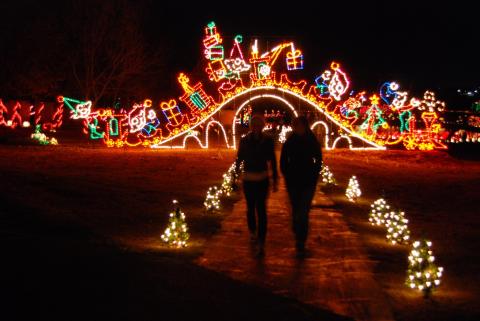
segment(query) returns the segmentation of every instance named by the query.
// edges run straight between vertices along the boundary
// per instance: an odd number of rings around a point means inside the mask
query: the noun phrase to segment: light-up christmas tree
[[[185,214],[181,211],[177,200],[173,200],[174,207],[174,211],[169,214],[169,223],[163,234],[161,236],[162,240],[170,246],[179,248],[187,246],[187,242],[189,238],[188,227],[187,227]]]
[[[213,186],[208,189],[206,197],[204,203],[205,210],[208,212],[218,210],[220,209],[220,197],[222,194],[222,189],[218,189],[218,187],[217,186]]]
[[[391,211],[386,219],[385,226],[387,229],[387,240],[393,244],[405,244],[409,242],[410,236],[410,232],[408,228],[408,221],[405,216],[404,212],[399,212]]]
[[[438,267],[435,263],[435,258],[431,249],[432,242],[427,240],[422,240],[413,242],[413,247],[408,257],[409,263],[407,274],[406,283],[410,288],[419,290],[424,292],[425,296],[429,296],[433,288],[438,286],[443,273],[443,267]]]
[[[322,179],[322,183],[326,184],[327,185],[335,185],[336,183],[336,182],[333,176],[333,173],[332,173],[327,165],[322,165],[322,170],[321,168],[320,174]]]
[[[381,198],[377,200],[372,204],[371,205],[371,209],[369,215],[369,221],[372,225],[381,226],[385,225],[386,221],[390,214],[390,207],[387,203],[383,198]]]
[[[234,187],[234,175],[232,172],[228,171],[227,173],[223,174],[223,181],[221,187],[222,194],[229,197],[233,191]]]
[[[349,201],[354,202],[356,202],[357,198],[361,196],[361,191],[359,187],[359,184],[357,180],[356,176],[352,176],[349,181],[349,183],[345,194]]]

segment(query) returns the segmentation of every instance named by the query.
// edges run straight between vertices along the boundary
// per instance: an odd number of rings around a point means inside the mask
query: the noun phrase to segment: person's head
[[[259,115],[253,115],[250,121],[250,130],[255,134],[261,134],[265,125],[265,123],[263,117]]]
[[[293,132],[298,135],[304,135],[308,132],[309,128],[309,126],[307,118],[304,116],[299,116],[293,120],[292,124]]]

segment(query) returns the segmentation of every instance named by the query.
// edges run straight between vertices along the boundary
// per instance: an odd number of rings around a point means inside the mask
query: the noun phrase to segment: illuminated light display
[[[189,78],[183,73],[179,75],[178,80],[182,87],[184,91],[184,95],[179,99],[182,101],[188,106],[193,114],[198,114],[198,112],[214,104],[214,102],[212,98],[206,94],[202,87],[202,83],[198,83],[194,86],[192,88],[189,84]]]
[[[333,175],[333,174],[327,165],[322,165],[322,167],[320,173],[322,179],[322,183],[328,185],[335,185],[336,183],[336,181]]]
[[[43,131],[51,132],[61,127],[63,122],[63,101],[58,101],[58,104],[54,110],[45,108],[45,103],[42,102],[37,105],[18,101],[5,104],[1,98],[0,101],[0,126],[8,127],[13,130],[18,127],[27,128],[33,126],[40,125]]]
[[[174,207],[174,211],[169,214],[169,219],[168,226],[165,230],[163,234],[161,235],[161,239],[170,246],[179,248],[187,246],[187,242],[189,238],[188,228],[186,221],[186,217],[184,213],[180,208],[177,201],[173,200]]]
[[[434,92],[430,91],[426,91],[423,96],[423,100],[419,102],[418,108],[420,111],[433,112],[443,112],[445,109],[445,103],[441,101],[436,100],[436,96]]]
[[[286,126],[282,125],[281,127],[281,131],[280,131],[278,139],[280,143],[285,143],[287,139],[287,135],[288,133],[293,131],[294,130],[290,127],[292,126]]]
[[[12,114],[10,118],[7,123],[7,125],[13,129],[14,129],[22,124],[22,118],[19,112],[20,108],[21,110],[21,105],[18,101],[14,106],[12,110]]]
[[[91,107],[92,103],[91,101],[86,101],[88,102],[80,103],[76,104],[75,109],[73,112],[72,118],[75,119],[85,119],[90,115],[91,111]]]
[[[31,134],[31,138],[36,141],[41,145],[58,145],[58,141],[53,137],[50,138],[45,135],[41,130],[41,125],[36,125],[34,133]]]
[[[411,288],[423,291],[424,295],[426,296],[430,295],[433,289],[440,285],[442,275],[444,271],[443,267],[438,267],[435,263],[435,258],[431,249],[432,242],[428,240],[422,240],[413,242],[412,249],[408,257],[408,268],[407,272],[406,285]]]
[[[293,44],[293,42],[291,46],[291,51],[286,53],[286,59],[287,69],[290,70],[294,70],[303,69],[303,56],[300,50],[296,50]]]
[[[239,176],[239,172],[237,172],[237,167],[235,161],[229,168],[227,172],[223,175],[223,180],[221,188],[226,196],[230,196],[232,192],[236,189],[237,185],[237,181]],[[239,171],[242,171],[243,166],[243,162],[239,167]]]
[[[386,222],[390,215],[391,211],[390,207],[387,203],[383,198],[381,198],[376,200],[372,205],[371,203],[371,209],[369,215],[369,221],[372,225],[379,226],[385,226]]]
[[[216,26],[214,22],[210,22],[205,29],[205,37],[203,43],[205,48],[204,53],[206,58],[213,61],[216,60],[223,60],[224,56],[224,49],[222,43],[222,39],[220,35],[217,31]]]
[[[367,118],[360,127],[364,130],[366,135],[369,136],[376,135],[379,126],[384,126],[384,127],[388,126],[385,120],[382,116],[382,112],[378,105],[379,101],[379,97],[374,94],[374,95],[369,98],[371,102],[371,107],[366,111]]]
[[[197,141],[202,148],[208,147],[208,139],[202,140],[209,120],[214,120],[224,106],[242,106],[253,97],[281,97],[287,106],[302,104],[316,111],[314,123],[326,124],[325,149],[334,149],[346,140],[350,149],[370,149],[385,150],[387,146],[402,145],[407,149],[426,150],[445,147],[441,140],[441,128],[439,113],[444,107],[431,92],[426,93],[423,100],[413,98],[409,101],[407,92],[400,91],[400,85],[395,82],[384,83],[377,94],[368,94],[363,91],[351,91],[348,75],[336,61],[310,84],[307,80],[291,81],[288,76],[290,72],[304,67],[303,53],[291,42],[280,43],[267,52],[260,52],[260,42],[255,38],[248,55],[242,51],[243,38],[239,36],[234,37],[233,44],[228,51],[224,47],[226,43],[218,31],[215,22],[206,25],[202,51],[206,59],[205,64],[206,77],[211,83],[205,86],[201,81],[192,83],[186,74],[180,73],[177,79],[182,92],[179,97],[167,99],[150,107],[138,102],[128,111],[106,109],[112,116],[101,114],[87,101],[78,101],[66,98],[64,103],[72,111],[72,118],[82,120],[89,135],[103,141],[108,147],[139,146],[161,148],[181,148],[187,139]],[[236,149],[235,122],[245,125],[248,114],[240,119],[236,113],[232,125],[225,128],[233,135],[226,138],[227,146]],[[416,120],[422,120],[424,125],[416,124]],[[202,133],[197,135],[191,135],[194,130]],[[11,119],[4,117],[6,123]]]
[[[397,92],[399,88],[399,85],[395,82],[386,82],[381,86],[380,91],[380,96],[383,101],[388,105],[392,105],[396,97],[397,99],[398,94]]]
[[[217,187],[218,186],[213,186],[208,189],[204,203],[203,202],[206,211],[209,212],[217,210],[221,209],[220,208],[220,198],[222,194],[222,190]]]
[[[349,80],[345,73],[340,69],[340,65],[336,62],[332,62],[331,68],[334,72],[330,80],[328,87],[329,94],[337,101],[341,100],[342,95],[345,94],[349,87]]]
[[[93,118],[93,120],[92,121],[88,123],[89,132],[90,134],[90,138],[93,140],[100,139],[104,138],[105,133],[100,131],[99,132],[99,128],[98,124],[99,120],[97,118]]]
[[[356,202],[356,201],[361,195],[361,190],[360,190],[358,181],[356,177],[357,176],[352,176],[349,181],[347,189],[345,194],[347,198],[350,202]]]
[[[388,241],[393,244],[405,244],[409,242],[410,235],[410,231],[408,228],[408,221],[405,217],[404,212],[399,212],[391,211],[385,221],[385,226],[387,229],[387,234],[386,236]]]
[[[131,133],[139,132],[140,131],[145,127],[146,123],[145,106],[136,104],[130,112],[128,116],[128,121]]]
[[[224,63],[228,71],[227,77],[233,77],[240,78],[241,73],[249,71],[252,65],[247,64],[244,58],[242,50],[240,46],[243,40],[243,36],[237,35],[234,40],[234,44],[230,53],[230,57],[224,60]]]
[[[171,100],[167,102],[163,102],[160,104],[162,111],[164,115],[168,121],[168,123],[174,126],[177,126],[182,124],[186,119],[183,115],[177,103],[173,98],[172,100]]]
[[[225,196],[229,197],[234,190],[236,185],[236,181],[239,175],[236,170],[236,165],[234,162],[229,168],[226,173],[223,174],[223,181],[221,187],[219,188],[216,186],[210,187],[207,192],[205,200],[203,204],[206,212],[211,212],[218,211],[221,206],[221,197]]]
[[[236,111],[232,124],[233,134],[233,148],[236,148],[236,128],[235,124],[237,121],[239,113],[246,107],[248,107],[251,102],[262,98],[270,98],[278,100],[284,103],[291,110],[295,117],[298,117],[298,114],[296,110],[293,105],[283,98],[279,96],[275,95],[268,94],[264,94],[262,95],[250,96],[250,98],[243,102]],[[249,91],[244,92],[248,94]]]

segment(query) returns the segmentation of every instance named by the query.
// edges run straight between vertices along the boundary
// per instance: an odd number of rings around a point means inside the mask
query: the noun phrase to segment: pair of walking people
[[[294,119],[292,125],[294,130],[283,145],[280,158],[280,168],[285,180],[292,212],[292,228],[295,236],[297,255],[302,258],[305,254],[305,245],[308,233],[309,212],[314,194],[322,161],[321,147],[311,130],[305,117],[301,116]],[[237,158],[237,167],[244,162],[243,187],[247,205],[247,221],[252,241],[256,241],[258,248],[258,255],[263,257],[267,228],[266,202],[269,190],[270,181],[269,168],[271,173],[272,183],[272,191],[276,192],[278,188],[278,179],[277,162],[274,149],[274,140],[263,132],[264,121],[261,116],[254,115],[250,122],[250,132],[240,140]]]

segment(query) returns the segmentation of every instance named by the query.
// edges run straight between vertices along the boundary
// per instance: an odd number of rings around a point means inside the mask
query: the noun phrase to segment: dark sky
[[[452,1],[447,4],[430,5],[423,2],[386,1],[378,3],[359,1],[354,6],[348,1],[333,1],[332,6],[325,1],[306,2],[302,1],[290,1],[288,6],[275,3],[263,3],[257,7],[252,5],[228,10],[226,5],[207,6],[207,1],[195,6],[157,5],[152,10],[158,24],[152,34],[160,34],[166,23],[170,25],[166,33],[171,41],[172,52],[181,53],[175,56],[179,66],[192,66],[196,61],[204,23],[214,19],[225,37],[241,33],[247,38],[254,36],[267,40],[271,47],[277,41],[293,39],[304,52],[306,69],[314,74],[322,71],[333,60],[341,61],[355,83],[362,87],[376,87],[386,80],[400,80],[404,87],[437,87],[478,86],[480,69],[479,56],[480,17],[471,6]],[[267,43],[261,41],[262,49]]]
[[[294,40],[297,46],[303,50],[306,70],[304,76],[310,80],[325,69],[332,60],[340,61],[352,79],[355,88],[376,89],[383,81],[398,80],[403,88],[417,90],[479,86],[480,65],[479,61],[480,17],[473,5],[458,1],[436,4],[419,1],[391,1],[375,2],[357,1],[355,5],[348,1],[289,1],[287,5],[282,2],[246,1],[198,1],[195,6],[185,1],[165,1],[142,0],[134,2],[141,12],[142,19],[138,22],[144,30],[149,47],[163,53],[165,65],[157,79],[167,91],[179,71],[192,71],[202,57],[200,49],[204,25],[211,20],[215,21],[229,48],[231,39],[237,34],[242,34],[247,42],[253,37],[258,37],[261,49],[266,49],[283,40]],[[4,1],[0,4],[2,41],[0,47],[3,52],[15,40],[32,20],[44,19],[46,24],[59,16],[73,14],[67,10],[68,0],[59,6],[52,2],[19,0],[15,1]],[[18,61],[7,61],[1,63],[23,63]]]

